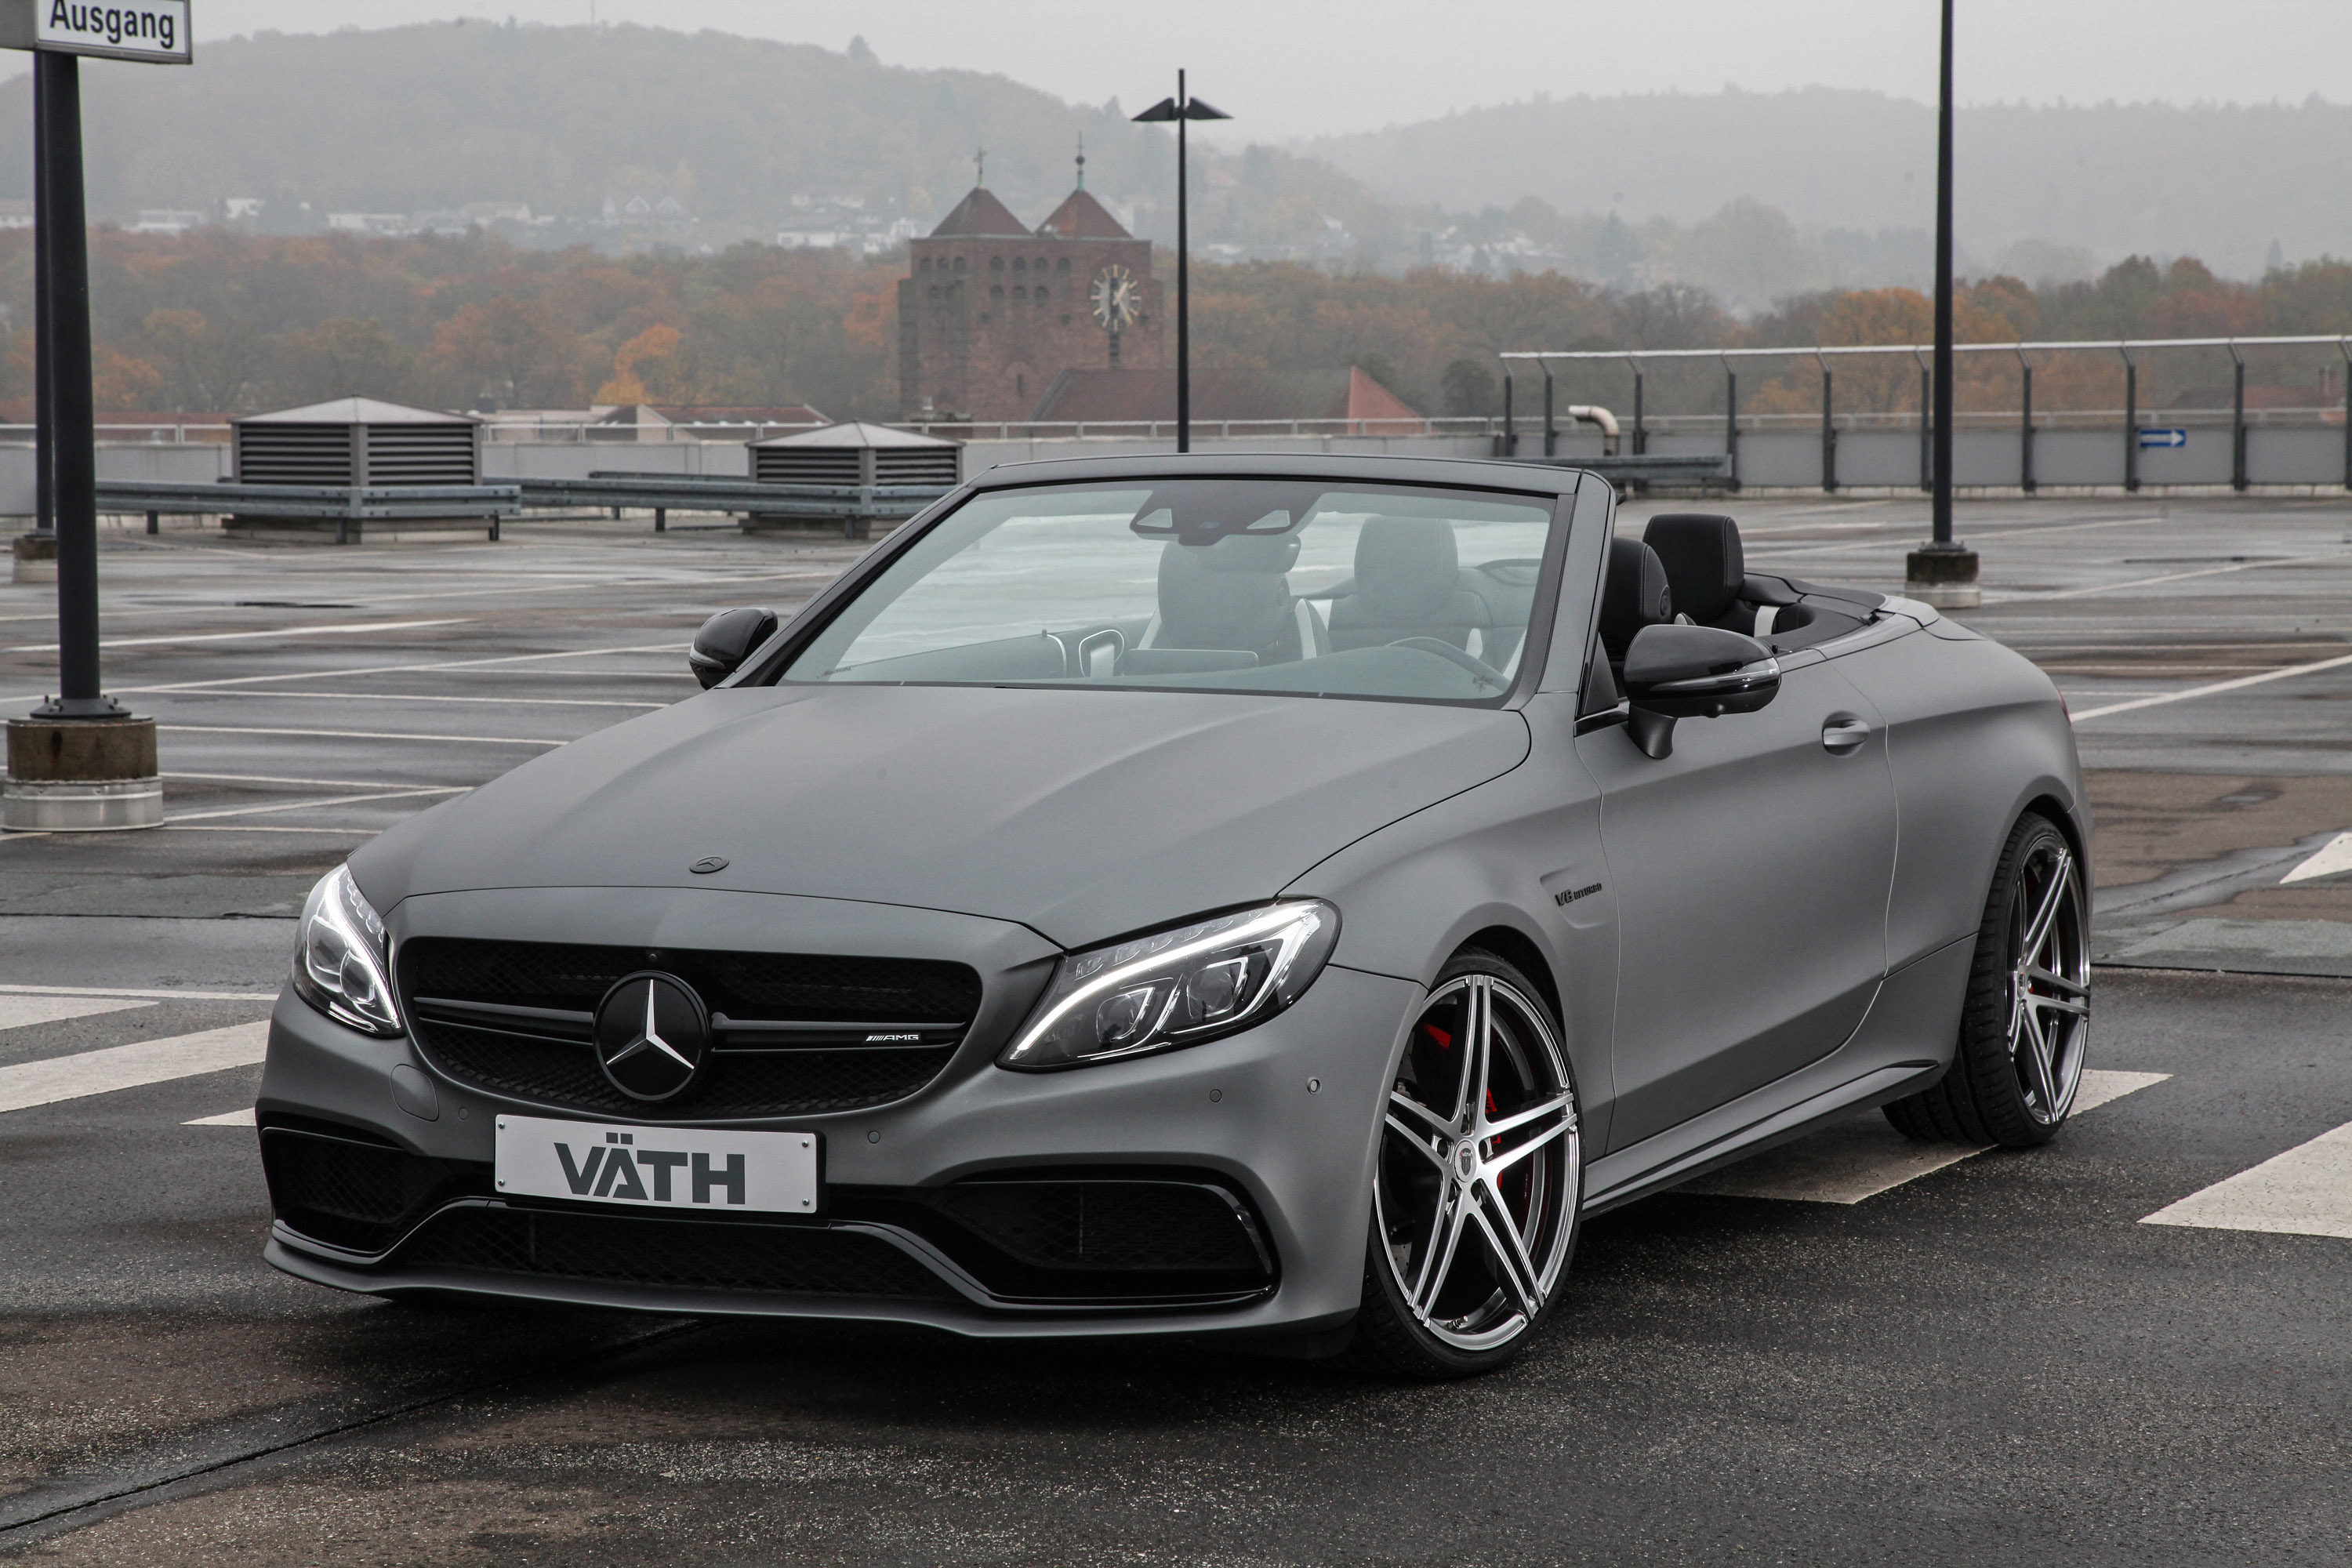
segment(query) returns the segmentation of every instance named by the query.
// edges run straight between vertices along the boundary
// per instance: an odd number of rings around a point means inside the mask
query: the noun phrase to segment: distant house
[[[330,213],[327,219],[330,231],[390,237],[404,237],[415,231],[408,214]]]
[[[200,211],[173,209],[142,209],[137,213],[136,221],[129,226],[131,232],[143,234],[175,235],[184,234],[206,222],[205,215]]]
[[[1347,434],[1381,436],[1426,434],[1427,420],[1360,367],[1300,370],[1194,370],[1190,380],[1193,433],[1227,422],[1253,422],[1253,433],[1265,435],[1268,423],[1312,422],[1328,432],[1329,426],[1345,421]],[[1176,412],[1174,369],[1067,370],[1056,376],[1027,418],[1030,424],[1172,422]]]
[[[697,440],[742,442],[829,424],[827,416],[809,405],[626,405],[593,410],[588,437],[593,440]]]
[[[0,199],[0,229],[30,228],[35,225],[34,204],[29,198]]]

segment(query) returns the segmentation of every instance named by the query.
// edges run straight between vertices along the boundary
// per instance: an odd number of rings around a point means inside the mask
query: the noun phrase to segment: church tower
[[[1160,288],[1151,270],[1151,244],[1132,236],[1085,187],[1082,153],[1076,188],[1034,232],[982,185],[977,184],[929,236],[910,241],[910,274],[898,284],[901,417],[915,420],[1024,421],[1063,371],[1162,366]]]

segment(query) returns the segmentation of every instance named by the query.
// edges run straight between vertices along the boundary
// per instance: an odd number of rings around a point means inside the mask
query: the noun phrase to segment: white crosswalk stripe
[[[268,1023],[261,1020],[186,1035],[149,1040],[70,1055],[0,1067],[0,1112],[11,1111],[262,1062],[266,1054]]]
[[[2147,1215],[2141,1223],[2352,1238],[2352,1123],[2347,1123]]]
[[[1684,1184],[1678,1191],[1703,1194],[1853,1205],[1984,1152],[1990,1145],[1924,1144],[1905,1138],[1875,1112],[1840,1122],[1765,1153]],[[2084,1069],[2073,1113],[2079,1114],[2168,1079],[2168,1074]]]
[[[83,997],[51,995],[0,994],[0,1031],[153,1005],[151,1002],[121,997]]]
[[[252,1107],[189,1120],[182,1125],[194,1126],[257,1127],[256,1112]]]

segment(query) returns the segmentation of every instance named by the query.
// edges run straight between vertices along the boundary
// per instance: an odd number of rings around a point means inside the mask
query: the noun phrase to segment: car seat
[[[1352,587],[1330,605],[1329,636],[1334,649],[1382,646],[1414,637],[1436,638],[1493,664],[1508,656],[1498,649],[1496,606],[1472,587],[1460,569],[1454,526],[1444,519],[1376,516],[1364,521],[1356,542]]]
[[[1746,578],[1743,547],[1735,520],[1719,514],[1672,513],[1654,517],[1644,529],[1643,541],[1658,556],[1669,584],[1675,611],[1696,624],[1752,635],[1757,617],[1755,606],[1742,602]]]
[[[1610,542],[1599,619],[1600,638],[1612,666],[1622,666],[1633,637],[1645,626],[1671,623],[1675,617],[1672,592],[1662,560],[1647,542],[1617,537]]]
[[[1229,534],[1208,545],[1188,545],[1171,540],[1163,547],[1158,571],[1157,616],[1139,645],[1146,648],[1245,651],[1255,655],[1259,665],[1295,660],[1318,650],[1322,630],[1311,609],[1292,595],[1286,574],[1300,551],[1296,532],[1279,535]]]

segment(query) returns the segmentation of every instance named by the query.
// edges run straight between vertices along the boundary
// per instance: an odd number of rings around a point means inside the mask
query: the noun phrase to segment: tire
[[[2089,1042],[2089,924],[2083,870],[2065,837],[2047,817],[2029,812],[2015,824],[1996,868],[1978,937],[1952,1063],[1937,1084],[1884,1107],[1889,1123],[1914,1140],[2023,1148],[2049,1142],[2072,1112]]]
[[[1385,1375],[1428,1381],[1491,1372],[1516,1358],[1556,1303],[1575,1246],[1583,1184],[1582,1152],[1573,1073],[1542,994],[1518,970],[1492,953],[1473,950],[1459,954],[1440,973],[1414,1024],[1379,1131],[1362,1301],[1349,1359]]]

